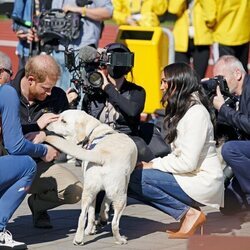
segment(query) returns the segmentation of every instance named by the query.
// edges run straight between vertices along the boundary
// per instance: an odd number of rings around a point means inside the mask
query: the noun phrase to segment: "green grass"
[[[9,18],[5,15],[0,15],[0,20],[7,20]]]

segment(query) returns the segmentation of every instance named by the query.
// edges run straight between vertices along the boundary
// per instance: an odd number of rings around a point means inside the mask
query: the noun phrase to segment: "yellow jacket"
[[[176,15],[177,17],[175,22],[173,31],[174,35],[175,43],[175,51],[182,52],[186,52],[188,49],[188,41],[189,37],[188,36],[189,22],[188,9],[187,0],[169,0],[168,12]],[[213,42],[212,29],[208,27],[205,20],[207,19],[207,14],[204,10],[210,6],[210,0],[194,0],[193,15],[192,15],[194,30],[194,45],[211,45]]]
[[[225,45],[229,45],[233,46],[240,45],[246,43],[250,41],[250,0],[209,0],[209,5],[206,11],[210,14],[206,16],[207,25],[213,28],[214,34],[214,41]]]
[[[161,15],[165,13],[167,9],[168,4],[168,0],[117,0],[113,0],[112,2],[114,7],[113,16],[114,21],[119,25],[123,25],[127,24],[127,18],[132,15],[131,14],[139,12],[142,16],[140,20],[138,21],[138,25],[142,26],[155,27],[160,25],[159,18],[158,20],[158,15]]]

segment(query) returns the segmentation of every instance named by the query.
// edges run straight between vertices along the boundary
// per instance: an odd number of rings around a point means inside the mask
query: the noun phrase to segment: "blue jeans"
[[[181,219],[186,213],[190,207],[196,207],[200,205],[199,203],[195,201],[184,192],[179,185],[172,174],[158,170],[152,169],[144,169],[136,168],[131,175],[130,180],[129,187],[129,191],[128,195],[132,197],[142,201],[166,213],[171,216],[177,220]]]
[[[238,182],[241,189],[240,192],[244,192],[246,200],[249,206],[250,204],[250,149],[250,141],[228,141],[223,145],[222,150],[222,155],[227,164],[231,167],[234,174]]]
[[[8,155],[6,156],[1,156],[0,159],[0,231],[3,231],[12,215],[21,203],[25,197],[31,185],[33,180],[36,173],[36,163],[31,157],[27,156],[20,156]]]

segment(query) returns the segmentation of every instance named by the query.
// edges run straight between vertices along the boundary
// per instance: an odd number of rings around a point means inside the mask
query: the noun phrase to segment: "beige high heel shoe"
[[[185,218],[185,216],[183,216],[180,220],[180,225],[179,229],[172,229],[166,230],[166,233],[169,234],[175,233],[179,231]]]
[[[204,213],[202,212],[201,211],[199,216],[194,223],[188,232],[184,233],[179,231],[174,233],[169,233],[168,235],[169,239],[184,239],[188,238],[194,234],[199,227],[201,229],[200,234],[203,235],[203,225],[206,221],[206,217]]]

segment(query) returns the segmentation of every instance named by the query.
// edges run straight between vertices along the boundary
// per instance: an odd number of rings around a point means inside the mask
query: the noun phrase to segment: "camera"
[[[103,77],[99,70],[106,68],[110,74],[109,70],[116,72],[120,72],[121,76],[126,74],[130,71],[134,64],[134,54],[127,47],[119,43],[115,43],[111,46],[107,46],[104,48],[97,51],[94,47],[86,46],[80,49],[78,55],[75,55],[74,51],[65,50],[65,64],[68,69],[73,75],[71,81],[75,86],[79,92],[83,92],[92,95],[98,93],[103,83]]]
[[[219,86],[222,94],[227,96],[231,96],[227,83],[224,77],[220,75],[210,78],[201,82],[205,91],[208,95],[209,96],[216,94],[216,90],[217,86]]]
[[[51,44],[51,50],[55,48],[60,44],[67,47],[71,40],[79,38],[80,32],[80,25],[81,25],[80,21],[81,17],[79,13],[70,12],[64,13],[63,10],[57,9],[51,9],[51,10],[43,12],[39,16],[36,24],[38,37],[40,38],[40,42],[42,47],[47,47],[48,49]],[[44,52],[51,53],[45,49]]]
[[[201,81],[201,85],[202,84],[204,89],[208,96],[208,97],[212,98],[215,94],[216,96],[216,90],[217,86],[219,86],[221,92],[224,97],[226,105],[231,107],[232,108],[236,108],[236,104],[239,100],[238,98],[230,93],[228,85],[226,80],[223,76],[219,75],[212,78],[210,78],[207,80]]]
[[[117,70],[123,70],[125,75],[126,71],[127,68],[131,69],[133,67],[134,63],[134,53],[128,52],[112,52],[106,53],[108,52],[104,50],[100,55],[100,57],[94,63],[90,62],[91,63],[85,63],[84,67],[86,72],[87,79],[90,85],[94,88],[99,88],[101,87],[103,83],[103,79],[102,74],[98,72],[98,69],[109,67],[116,67]]]

